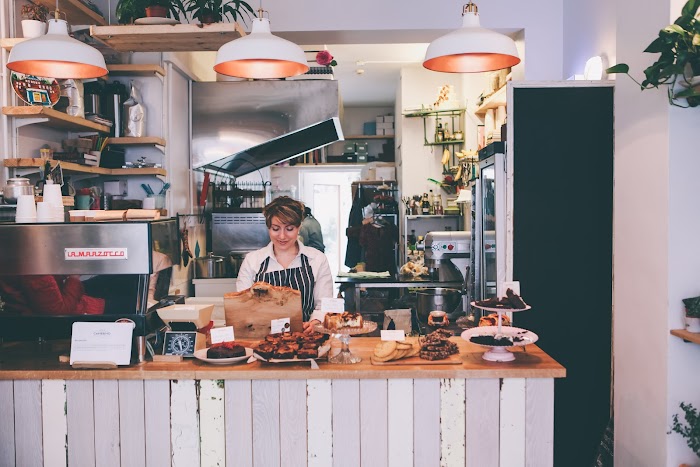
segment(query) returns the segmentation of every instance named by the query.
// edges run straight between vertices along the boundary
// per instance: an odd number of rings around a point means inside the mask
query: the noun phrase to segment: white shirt
[[[333,280],[329,265],[325,254],[314,248],[306,246],[298,240],[299,252],[286,269],[298,268],[302,266],[301,259],[302,253],[307,257],[314,276],[314,310],[310,317],[310,321],[316,319],[323,323],[325,313],[320,310],[322,298],[333,298]],[[266,272],[272,272],[285,270],[275,258],[272,241],[267,246],[247,254],[240,268],[237,280],[237,290],[239,291],[250,288],[254,284],[254,279],[263,262],[269,257],[270,261]]]

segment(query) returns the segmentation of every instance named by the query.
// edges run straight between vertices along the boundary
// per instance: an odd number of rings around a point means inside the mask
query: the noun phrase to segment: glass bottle
[[[429,190],[430,192],[428,200],[429,202],[429,214],[432,215],[436,214],[434,210],[434,205],[429,201],[431,200],[435,199],[434,198],[433,190]]]
[[[432,199],[433,213],[436,215],[442,215],[443,213],[443,209],[441,201],[441,195],[438,193],[434,193]]]
[[[430,207],[431,207],[427,192],[426,194],[424,192],[421,204],[421,214],[424,215],[429,215],[430,213]]]
[[[438,143],[442,142],[444,138],[444,132],[442,124],[438,119],[437,123],[435,135],[435,142]]]
[[[415,233],[415,229],[411,229],[411,234],[409,234],[407,238],[408,248],[410,251],[414,251],[416,247],[416,243],[417,239]]]
[[[443,131],[443,141],[447,141],[452,139],[452,137],[449,131],[449,125],[447,122],[444,124]]]

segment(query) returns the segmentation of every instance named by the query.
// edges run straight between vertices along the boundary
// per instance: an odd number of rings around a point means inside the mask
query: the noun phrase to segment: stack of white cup
[[[37,222],[37,209],[34,198],[34,195],[19,195],[17,200],[16,215],[15,222],[20,223],[33,223]]]
[[[61,186],[54,183],[49,179],[44,186],[43,191],[43,203],[37,203],[37,222],[65,222],[65,216],[61,191]],[[44,203],[47,206],[39,206]]]

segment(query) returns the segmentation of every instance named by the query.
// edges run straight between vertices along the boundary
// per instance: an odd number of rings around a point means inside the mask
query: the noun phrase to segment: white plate
[[[254,354],[252,348],[245,347],[246,355],[238,357],[226,358],[217,359],[207,358],[207,354],[208,348],[202,349],[195,351],[194,356],[198,359],[205,362],[213,364],[223,365],[241,362],[247,359]]]
[[[529,310],[531,309],[531,305],[526,305],[526,307],[521,309],[507,308],[484,307],[484,306],[477,305],[476,302],[471,302],[471,306],[484,310],[494,312],[499,312],[503,313],[512,312],[517,312]]]
[[[305,362],[312,361],[323,357],[327,354],[330,349],[330,345],[325,345],[318,348],[318,357],[316,358],[300,359],[296,357],[292,359],[278,359],[272,358],[268,360],[261,356],[256,353],[252,353],[254,357],[261,361],[271,363],[282,363]]]
[[[143,18],[139,18],[134,21],[134,24],[139,25],[169,25],[180,24],[180,21],[176,20],[172,18],[156,17],[145,17]]]
[[[471,341],[471,337],[478,336],[492,336],[498,333],[498,326],[484,326],[468,329],[462,332],[461,336],[464,340],[483,347],[494,348],[505,348],[519,346],[523,346],[535,343],[538,339],[538,336],[534,333],[525,329],[508,326],[502,326],[500,333],[501,335],[522,337],[523,341],[515,342],[509,346],[495,346],[476,343]]]

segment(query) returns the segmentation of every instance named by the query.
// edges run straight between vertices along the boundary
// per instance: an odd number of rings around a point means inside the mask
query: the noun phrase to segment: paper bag
[[[393,320],[395,330],[404,330],[406,334],[410,333],[412,330],[411,309],[394,309],[392,310],[385,310],[384,314],[385,314],[383,326],[383,329],[388,329]]]

